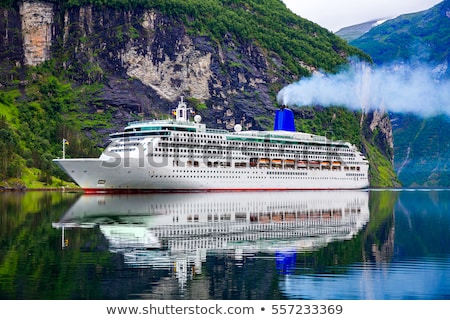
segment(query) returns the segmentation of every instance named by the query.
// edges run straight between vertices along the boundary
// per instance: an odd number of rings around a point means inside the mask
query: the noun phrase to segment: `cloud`
[[[450,80],[439,80],[435,69],[427,66],[412,66],[405,64],[396,64],[380,67],[373,67],[363,62],[356,62],[350,64],[347,68],[336,74],[315,73],[311,77],[303,79],[280,90],[277,97],[279,103],[288,106],[309,106],[313,105],[330,106],[345,106],[354,110],[383,108],[392,112],[409,112],[424,116],[430,116],[443,113],[450,116]]]

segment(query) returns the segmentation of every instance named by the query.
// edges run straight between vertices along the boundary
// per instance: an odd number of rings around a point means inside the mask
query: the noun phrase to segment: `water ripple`
[[[434,299],[450,299],[450,255],[439,257],[421,257],[395,261],[391,263],[376,263],[372,262],[353,264],[346,267],[334,268],[329,268],[326,273],[294,275],[287,275],[280,286],[284,294],[291,299],[344,299],[348,300],[367,299],[377,300],[417,299],[423,300]]]

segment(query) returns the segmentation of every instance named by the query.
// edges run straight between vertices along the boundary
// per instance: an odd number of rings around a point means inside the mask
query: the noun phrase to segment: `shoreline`
[[[65,187],[58,187],[38,188],[29,188],[23,187],[25,188],[0,188],[0,192],[20,192],[39,191],[46,191],[65,192],[78,192],[82,193],[84,192],[81,188],[77,188],[69,187],[71,188]]]

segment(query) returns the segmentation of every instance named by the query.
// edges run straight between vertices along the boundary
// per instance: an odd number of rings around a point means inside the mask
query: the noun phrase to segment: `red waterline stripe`
[[[83,189],[86,194],[123,194],[146,193],[182,193],[205,192],[235,192],[258,191],[303,191],[326,190],[363,190],[364,188],[347,189],[329,188],[300,188],[296,189],[290,188],[232,188],[210,189],[112,189],[90,188]]]

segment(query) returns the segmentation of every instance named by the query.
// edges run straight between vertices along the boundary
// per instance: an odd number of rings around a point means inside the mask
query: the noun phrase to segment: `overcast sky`
[[[377,19],[393,18],[399,15],[426,10],[443,1],[441,0],[282,0],[288,8],[298,15],[314,22],[334,32],[344,27],[353,25]]]

